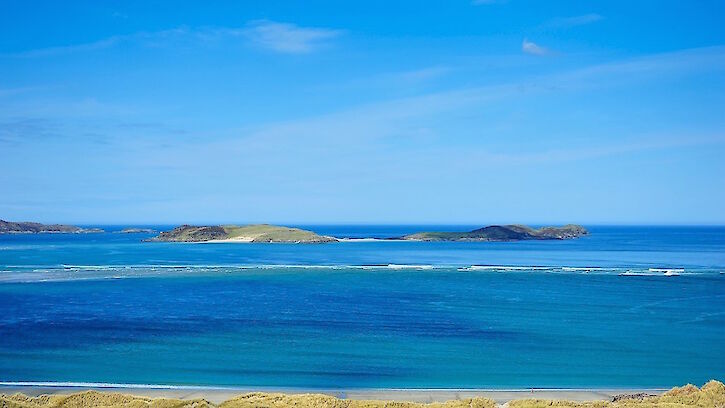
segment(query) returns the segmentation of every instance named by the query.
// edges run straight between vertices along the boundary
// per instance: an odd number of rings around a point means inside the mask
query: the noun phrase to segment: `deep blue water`
[[[148,234],[28,235],[0,235],[0,382],[31,381],[298,387],[663,387],[725,378],[725,227],[589,227],[593,235],[579,240],[501,243],[350,242],[320,245],[141,243]],[[351,237],[371,236],[388,237],[433,228],[422,226],[307,226],[320,233]],[[674,277],[651,268],[677,269]],[[500,265],[498,269],[475,268],[471,265]]]

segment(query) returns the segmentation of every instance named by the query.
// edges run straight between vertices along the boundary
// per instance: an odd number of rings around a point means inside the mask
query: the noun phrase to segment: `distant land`
[[[145,240],[153,242],[229,242],[252,243],[325,243],[341,241],[355,241],[360,239],[342,239],[330,236],[321,235],[311,231],[298,228],[265,224],[255,224],[242,226],[231,225],[201,226],[183,225],[161,233],[155,237]],[[561,227],[548,226],[536,229],[523,225],[491,225],[470,231],[456,232],[444,232],[438,231],[422,232],[391,238],[384,240],[416,241],[465,241],[500,242],[530,240],[558,240],[573,239],[588,235],[588,231],[580,225],[569,224]],[[0,234],[82,233],[99,233],[105,231],[98,228],[84,228],[72,225],[56,224],[45,224],[34,222],[13,222],[0,220]],[[157,233],[154,229],[131,227],[116,232],[125,234],[148,233]],[[373,238],[360,238],[368,240]]]
[[[258,243],[325,243],[341,241],[353,241],[357,239],[344,239],[328,236],[320,235],[312,231],[289,227],[264,224],[237,226],[233,225],[203,226],[182,225],[170,231],[162,232],[157,236],[146,240],[152,242],[235,242]],[[384,240],[415,241],[466,241],[499,242],[529,240],[561,240],[578,238],[589,233],[583,226],[569,224],[562,227],[544,227],[537,229],[521,225],[506,225],[502,226],[494,225],[466,232],[422,232],[394,238],[387,238]]]
[[[105,231],[98,228],[83,228],[71,225],[55,224],[45,224],[33,222],[13,222],[2,220],[0,220],[0,234],[30,234],[53,233],[100,233]]]
[[[147,228],[126,228],[120,231],[116,231],[116,233],[132,234],[141,233],[157,233],[157,231],[153,229]]]
[[[230,225],[220,226],[198,226],[184,225],[177,227],[170,231],[162,232],[157,236],[146,241],[176,242],[235,242],[258,243],[324,243],[337,241],[335,237],[324,236],[303,229],[263,224],[241,226]]]
[[[561,240],[578,238],[585,235],[588,235],[588,231],[583,227],[579,225],[570,224],[562,227],[544,227],[537,229],[522,225],[505,225],[501,226],[495,225],[485,227],[466,232],[422,232],[404,236],[400,239],[408,240],[431,241],[481,241],[494,242],[509,241],[532,240]]]

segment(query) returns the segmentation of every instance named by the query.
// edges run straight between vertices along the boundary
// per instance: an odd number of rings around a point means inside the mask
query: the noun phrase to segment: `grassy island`
[[[237,242],[260,243],[324,243],[338,241],[334,238],[317,234],[311,231],[296,228],[263,224],[255,224],[243,226],[228,225],[220,226],[198,226],[184,225],[177,227],[170,231],[162,232],[156,237],[149,239],[149,241],[174,242]]]
[[[408,240],[431,241],[488,241],[492,242],[499,241],[542,240],[553,240],[574,239],[588,234],[588,231],[583,227],[579,225],[570,224],[562,227],[544,227],[537,229],[522,225],[505,225],[501,226],[495,225],[489,226],[466,232],[422,232],[404,236],[400,239]]]

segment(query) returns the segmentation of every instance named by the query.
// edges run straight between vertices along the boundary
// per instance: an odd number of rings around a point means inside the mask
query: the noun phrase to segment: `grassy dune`
[[[273,393],[252,393],[241,395],[216,405],[202,399],[186,400],[140,397],[123,394],[88,391],[67,395],[45,395],[37,397],[28,397],[22,394],[0,395],[0,408],[79,408],[83,407],[126,408],[199,408],[208,407],[231,408],[390,408],[493,408],[497,405],[493,400],[485,398],[477,398],[427,404],[383,401],[343,400],[330,396],[318,394],[309,394],[293,395]],[[691,407],[706,408],[725,408],[725,384],[712,380],[699,389],[692,385],[675,388],[660,396],[641,398],[625,398],[614,402],[606,401],[577,402],[544,400],[516,400],[508,403],[508,408],[532,408],[555,407],[588,408],[683,408]]]
[[[184,400],[160,398],[155,399],[114,393],[100,393],[93,390],[69,395],[61,395],[30,397],[20,394],[8,396],[0,394],[0,408],[164,408],[203,408],[207,407],[232,408],[389,408],[494,408],[495,404],[492,400],[481,398],[449,401],[444,403],[421,404],[400,402],[378,401],[344,400],[330,396],[318,394],[308,394],[292,395],[272,393],[251,393],[239,396],[226,401],[216,406],[204,399]]]
[[[604,401],[578,402],[528,399],[511,401],[508,406],[512,408],[537,408],[550,407],[585,408],[683,408],[687,407],[710,408],[725,408],[725,385],[721,382],[712,380],[699,389],[695,386],[689,384],[682,387],[676,387],[660,396],[640,398],[626,398],[614,402]]]

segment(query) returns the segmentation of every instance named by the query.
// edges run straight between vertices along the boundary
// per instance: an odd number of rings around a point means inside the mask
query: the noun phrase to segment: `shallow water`
[[[36,381],[301,387],[509,388],[528,387],[666,387],[688,382],[702,383],[725,372],[725,227],[591,227],[592,236],[573,241],[490,243],[363,242],[314,245],[140,243],[145,234],[41,235],[0,235],[0,382]],[[320,233],[351,237],[369,236],[388,237],[432,227],[326,227],[311,227]],[[499,265],[483,269],[471,265]]]

